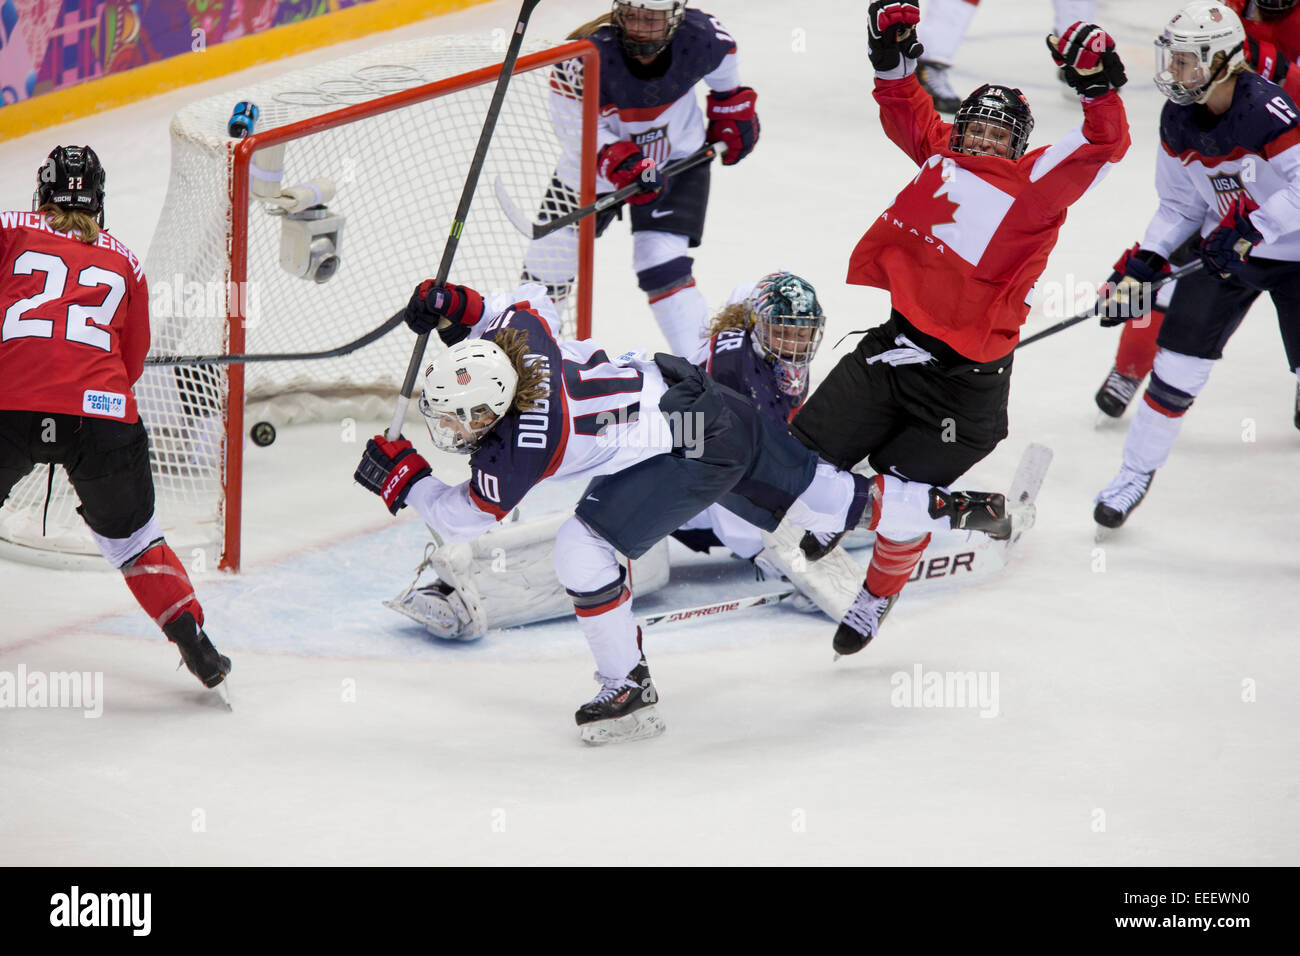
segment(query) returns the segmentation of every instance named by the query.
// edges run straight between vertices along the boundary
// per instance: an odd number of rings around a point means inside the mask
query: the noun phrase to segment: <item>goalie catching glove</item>
[[[1065,82],[1082,97],[1091,99],[1102,96],[1111,90],[1121,88],[1127,81],[1123,64],[1115,50],[1115,40],[1098,26],[1079,21],[1067,28],[1060,37],[1049,35],[1046,39],[1048,48],[1057,66],[1063,70]]]
[[[1149,313],[1155,304],[1151,285],[1161,274],[1170,272],[1168,260],[1153,251],[1141,249],[1139,243],[1130,248],[1126,250],[1115,264],[1113,272],[1103,289],[1099,303],[1100,323],[1103,327],[1112,327]]]
[[[598,170],[600,175],[607,180],[618,190],[639,183],[644,190],[628,198],[627,203],[639,205],[653,202],[667,186],[667,180],[653,160],[647,157],[630,141],[617,141],[602,148],[598,155]]]
[[[483,300],[480,294],[470,287],[451,284],[439,287],[433,279],[427,279],[416,288],[404,312],[404,321],[416,334],[427,334],[436,329],[443,342],[449,346],[464,340],[483,314]]]
[[[426,460],[416,452],[410,442],[401,437],[396,441],[389,441],[381,434],[369,440],[354,476],[355,480],[367,489],[380,496],[393,516],[405,505],[405,500],[411,486],[421,479],[431,475],[431,470]]]
[[[722,158],[723,165],[734,165],[751,152],[759,137],[760,126],[755,107],[757,95],[752,88],[742,86],[728,92],[711,91],[708,95],[707,114],[709,121],[706,137],[710,143],[722,142],[727,148]]]
[[[886,72],[898,68],[901,58],[916,60],[924,54],[924,48],[918,39],[916,28],[920,18],[919,6],[914,0],[875,0],[868,7],[869,29],[868,46],[869,58],[876,72]]]

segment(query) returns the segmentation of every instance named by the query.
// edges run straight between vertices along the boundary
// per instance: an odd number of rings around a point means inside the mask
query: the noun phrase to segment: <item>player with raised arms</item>
[[[874,638],[929,542],[931,527],[918,518],[944,507],[933,489],[946,487],[991,452],[1007,434],[1012,357],[1032,294],[1072,203],[1079,199],[1129,147],[1128,123],[1117,89],[1126,79],[1112,39],[1096,25],[1079,23],[1047,41],[1053,58],[1081,99],[1085,121],[1053,146],[1027,149],[1034,118],[1020,90],[987,83],[965,98],[952,125],[942,120],[914,74],[923,49],[914,32],[921,16],[916,2],[877,0],[869,5],[869,56],[876,72],[874,93],[885,132],[920,169],[864,235],[849,259],[848,282],[888,289],[892,307],[888,322],[867,332],[857,348],[841,360],[792,421],[792,432],[827,460],[847,470],[865,459],[875,471],[876,494],[884,503],[865,580],[835,634],[832,646],[841,654],[857,652]],[[810,558],[818,557],[827,544],[809,534],[803,543]]]

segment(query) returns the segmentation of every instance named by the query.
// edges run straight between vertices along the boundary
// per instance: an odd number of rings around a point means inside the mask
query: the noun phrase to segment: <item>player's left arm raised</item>
[[[758,141],[760,130],[759,118],[756,110],[757,94],[752,88],[741,84],[738,66],[738,58],[734,41],[715,17],[711,22],[719,41],[731,43],[731,48],[714,69],[702,78],[709,89],[706,105],[707,128],[706,140],[711,143],[724,143],[728,149],[722,158],[723,165],[734,165],[750,153]]]

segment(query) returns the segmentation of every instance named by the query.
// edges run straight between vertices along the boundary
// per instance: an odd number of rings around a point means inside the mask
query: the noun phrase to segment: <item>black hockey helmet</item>
[[[96,217],[101,227],[103,223],[105,172],[95,152],[88,146],[56,146],[38,171],[34,208],[50,203],[64,209],[79,210]]]
[[[1283,16],[1295,7],[1297,0],[1255,0],[1256,8],[1264,19],[1276,19]]]
[[[611,22],[620,44],[627,55],[638,58],[656,57],[671,41],[684,17],[686,6],[685,0],[613,0],[611,11]]]
[[[957,110],[948,147],[955,152],[978,156],[983,155],[1003,156],[1016,161],[1024,155],[1034,123],[1029,105],[1022,92],[1018,89],[995,84],[985,84],[969,95]],[[1009,140],[989,134],[991,127],[1005,130],[1009,135]],[[975,145],[967,145],[968,133],[976,134],[978,141]]]

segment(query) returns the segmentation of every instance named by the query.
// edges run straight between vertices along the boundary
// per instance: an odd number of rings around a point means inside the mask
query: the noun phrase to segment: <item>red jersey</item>
[[[1054,246],[1068,207],[1125,154],[1130,143],[1126,116],[1120,97],[1113,91],[1084,105],[1085,123],[1055,145],[1034,150],[1015,162],[1001,157],[972,157],[949,150],[951,125],[940,118],[914,75],[899,80],[875,79],[875,93],[886,134],[922,168],[856,245],[849,263],[848,282],[889,289],[893,305],[917,329],[940,340],[972,362],[991,362],[1012,352],[1029,309],[1028,300]]]
[[[36,212],[0,212],[0,380],[0,409],[84,415],[133,422],[139,419],[131,387],[140,376],[150,340],[147,284],[138,258],[117,240],[102,230],[96,243],[86,244],[69,234],[55,232],[44,215]]]
[[[1225,4],[1240,16],[1247,36],[1259,43],[1258,56],[1247,46],[1247,58],[1252,68],[1262,76],[1271,80],[1276,76],[1279,62],[1288,63],[1289,67],[1281,84],[1293,100],[1300,101],[1300,68],[1297,64],[1300,55],[1300,10],[1293,10],[1281,18],[1264,21],[1248,19],[1245,11],[1249,0],[1225,0]]]

